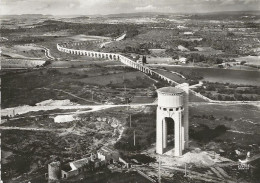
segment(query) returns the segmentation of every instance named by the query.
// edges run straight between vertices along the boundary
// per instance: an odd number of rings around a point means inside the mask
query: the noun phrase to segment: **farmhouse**
[[[119,159],[119,153],[114,151],[111,149],[107,147],[102,147],[97,153],[98,160],[99,158],[101,161],[105,161],[107,165],[108,164],[113,163],[118,161]]]

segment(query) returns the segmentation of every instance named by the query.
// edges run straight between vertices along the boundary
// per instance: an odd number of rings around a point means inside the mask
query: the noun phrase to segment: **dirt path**
[[[20,130],[25,131],[23,130],[28,131],[45,131],[49,132],[56,131],[60,131],[62,132],[66,130],[64,129],[55,129],[41,128],[37,128],[21,127],[12,127],[0,126],[0,130]]]
[[[24,114],[30,112],[45,111],[59,109],[63,110],[70,109],[76,109],[81,110],[83,111],[69,112],[62,113],[65,114],[80,114],[89,112],[93,112],[111,108],[122,107],[136,107],[149,106],[158,105],[155,103],[146,103],[144,104],[130,104],[112,105],[86,105],[58,106],[23,106],[19,107],[2,109],[1,112],[1,116],[6,116],[6,115],[10,116],[11,115],[12,117],[14,112],[16,116],[17,115]],[[32,117],[36,117],[36,115],[32,115]],[[89,110],[85,110],[83,109],[91,109]],[[56,113],[59,114],[61,113]],[[20,117],[23,118],[25,117]],[[20,118],[15,118],[18,119]]]
[[[52,55],[51,57],[50,50],[49,49],[41,45],[35,45],[45,50],[45,55],[48,59],[52,60],[56,60],[55,59]]]

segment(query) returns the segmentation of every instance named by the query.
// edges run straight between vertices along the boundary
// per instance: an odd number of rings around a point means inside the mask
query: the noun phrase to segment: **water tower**
[[[174,127],[174,156],[181,156],[184,149],[188,147],[188,139],[189,141],[188,128],[189,124],[188,119],[188,99],[189,85],[185,83],[174,87],[164,87],[157,90],[158,96],[157,118],[156,125],[156,153],[160,154],[164,154],[167,150],[168,141],[167,134],[169,126]]]

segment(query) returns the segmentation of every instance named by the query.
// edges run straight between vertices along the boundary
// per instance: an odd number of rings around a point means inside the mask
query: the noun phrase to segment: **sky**
[[[178,13],[200,13],[220,11],[243,11],[260,10],[260,0],[0,0],[0,14],[41,14],[64,15],[90,15],[99,14],[103,15],[108,14],[126,13],[143,12],[155,12]]]

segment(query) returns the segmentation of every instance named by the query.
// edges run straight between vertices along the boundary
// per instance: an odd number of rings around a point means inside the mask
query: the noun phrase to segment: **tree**
[[[246,62],[247,61],[242,61],[241,60],[240,65],[244,65]]]
[[[142,59],[142,63],[145,64],[147,63],[146,56],[143,56]]]

